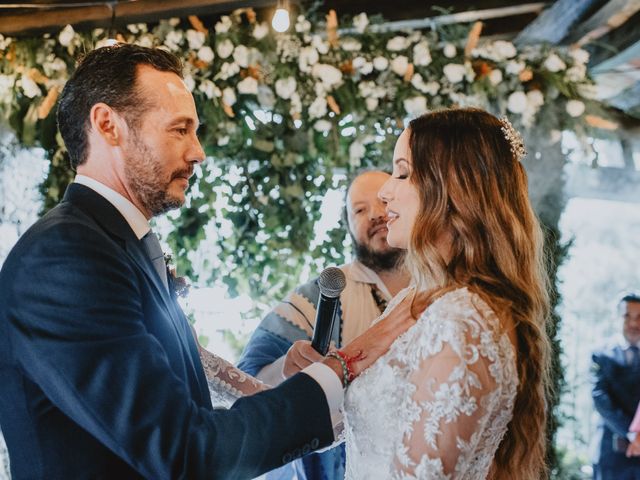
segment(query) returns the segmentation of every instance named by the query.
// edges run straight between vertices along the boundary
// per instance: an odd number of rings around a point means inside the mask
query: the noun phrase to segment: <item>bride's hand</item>
[[[286,379],[297,373],[306,367],[315,362],[321,361],[324,357],[313,348],[310,341],[300,340],[294,343],[287,352],[282,369],[283,374]]]
[[[411,306],[412,296],[410,294],[384,318],[341,349],[342,353],[351,359],[356,359],[350,365],[353,374],[357,376],[375,362],[381,356],[386,353],[395,339],[415,323],[415,319],[411,316]],[[329,358],[324,361],[337,372],[341,371],[339,365],[335,369],[337,360],[333,358]]]

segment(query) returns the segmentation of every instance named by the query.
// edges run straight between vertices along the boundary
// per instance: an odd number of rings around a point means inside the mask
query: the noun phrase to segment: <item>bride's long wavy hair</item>
[[[420,295],[415,300],[414,306],[428,304],[448,290],[464,286],[477,293],[494,309],[506,330],[511,324],[515,329],[519,383],[512,420],[497,452],[490,477],[495,480],[510,479],[517,473],[518,480],[537,480],[547,477],[545,458],[546,393],[549,386],[550,343],[545,329],[549,311],[548,281],[541,228],[528,197],[527,176],[504,134],[501,121],[487,112],[476,109],[449,109],[426,114],[410,122],[409,148],[413,163],[410,179],[417,188],[421,204],[411,235],[406,261]],[[451,239],[449,260],[445,262],[436,245],[443,235]]]

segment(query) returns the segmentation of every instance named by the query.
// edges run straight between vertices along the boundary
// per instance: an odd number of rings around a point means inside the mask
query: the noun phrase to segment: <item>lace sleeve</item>
[[[261,391],[271,388],[270,386],[236,368],[230,363],[203,348],[199,348],[200,357],[202,362],[210,392],[212,403],[215,408],[228,408],[240,397],[252,395]]]
[[[493,417],[501,403],[500,375],[498,371],[499,349],[494,333],[487,329],[483,322],[463,312],[458,311],[444,319],[435,319],[439,328],[430,328],[407,353],[406,363],[410,366],[409,380],[411,396],[405,400],[406,419],[402,424],[403,436],[395,454],[393,469],[395,478],[407,479],[420,478],[467,478],[470,462],[478,462],[478,452],[486,450],[488,445],[498,445],[504,430],[500,428],[508,419],[501,421]],[[486,455],[487,470],[493,457],[493,452]],[[512,409],[506,408],[504,414],[510,417]]]

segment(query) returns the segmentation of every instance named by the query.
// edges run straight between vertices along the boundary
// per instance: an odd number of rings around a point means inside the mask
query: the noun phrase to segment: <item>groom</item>
[[[89,52],[65,87],[58,108],[58,124],[78,177],[68,188],[63,201],[25,233],[11,252],[0,273],[0,424],[9,448],[13,478],[71,479],[76,478],[251,478],[333,441],[331,417],[342,401],[342,367],[333,357],[312,365],[274,390],[239,400],[229,411],[213,410],[196,345],[187,322],[176,301],[158,242],[147,221],[152,217],[183,204],[190,175],[205,156],[196,135],[198,119],[193,98],[183,82],[180,60],[165,51],[123,44]],[[366,359],[355,365],[359,372],[389,347],[379,340],[390,335],[381,331],[344,348],[349,355],[364,350]]]

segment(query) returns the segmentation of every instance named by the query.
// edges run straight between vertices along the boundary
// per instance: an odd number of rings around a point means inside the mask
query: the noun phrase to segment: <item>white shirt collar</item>
[[[73,182],[86,186],[102,196],[114,206],[125,219],[139,240],[151,229],[148,221],[144,215],[133,203],[117,192],[98,181],[90,177],[78,174]]]

